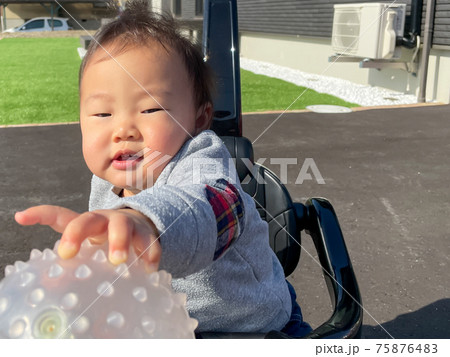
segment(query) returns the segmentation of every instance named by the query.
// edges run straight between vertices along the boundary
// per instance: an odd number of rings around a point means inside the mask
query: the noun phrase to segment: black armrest
[[[316,248],[323,271],[334,310],[331,318],[304,338],[356,338],[360,337],[363,315],[361,298],[356,278],[351,263],[338,220],[332,205],[324,198],[312,198],[307,201],[305,206],[296,202],[296,213],[300,213],[299,224],[312,238]]]

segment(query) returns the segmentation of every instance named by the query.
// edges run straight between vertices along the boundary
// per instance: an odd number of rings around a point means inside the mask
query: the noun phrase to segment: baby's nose
[[[114,139],[113,137],[114,142],[124,141],[137,140],[140,138],[140,133],[138,129],[133,126],[122,126],[118,127],[114,134]]]

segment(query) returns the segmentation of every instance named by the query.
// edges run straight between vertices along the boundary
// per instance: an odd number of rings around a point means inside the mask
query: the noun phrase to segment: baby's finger
[[[33,224],[47,225],[56,231],[62,233],[70,221],[78,217],[80,214],[71,210],[58,206],[44,205],[37,206],[31,207],[21,212],[17,212],[15,215],[15,219],[19,224],[24,225],[35,225]]]
[[[146,260],[144,257],[144,259],[147,263],[147,268],[151,271],[149,272],[157,271],[158,269],[161,258],[162,250],[161,245],[159,241],[159,237],[152,235],[151,238],[151,242],[149,248],[144,256],[146,255]]]
[[[71,258],[77,254],[80,248],[80,246],[83,240],[89,237],[96,237],[104,235],[108,225],[108,219],[100,214],[92,212],[88,212],[81,215],[77,218],[71,221],[67,226],[62,236],[61,241],[58,247],[58,253],[63,259],[67,259]]]
[[[136,254],[144,261],[149,272],[157,271],[158,269],[161,257],[162,251],[158,236],[154,232],[150,232],[147,230],[142,231],[136,230],[133,235],[133,244]]]
[[[133,224],[132,220],[128,217],[122,214],[112,214],[108,226],[109,257],[110,262],[117,265],[126,261],[128,256],[129,247],[133,230]]]

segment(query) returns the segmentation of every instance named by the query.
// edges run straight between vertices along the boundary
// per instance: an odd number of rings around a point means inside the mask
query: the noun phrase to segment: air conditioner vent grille
[[[359,46],[359,41],[361,21],[361,15],[359,10],[347,9],[349,10],[342,10],[337,12],[333,24],[333,48],[340,53],[352,54],[356,53]]]

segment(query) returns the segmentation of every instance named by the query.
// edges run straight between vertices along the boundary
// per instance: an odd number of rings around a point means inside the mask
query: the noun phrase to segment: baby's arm
[[[134,247],[136,254],[142,258],[147,264],[149,271],[157,271],[161,255],[161,247],[158,241],[158,232],[152,221],[141,213],[131,209],[105,210],[98,210],[81,214],[62,207],[44,205],[32,207],[24,211],[16,213],[15,218],[18,223],[24,225],[32,225],[36,224],[47,225],[56,231],[62,233],[61,242],[58,248],[59,255],[65,259],[71,258],[79,251],[82,241],[87,238],[94,243],[101,244],[108,240],[109,244],[109,260],[114,264],[119,264],[126,261],[130,244]]]

